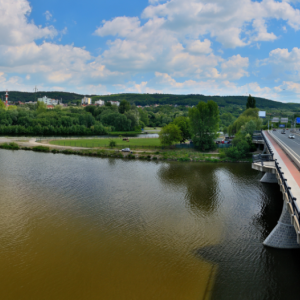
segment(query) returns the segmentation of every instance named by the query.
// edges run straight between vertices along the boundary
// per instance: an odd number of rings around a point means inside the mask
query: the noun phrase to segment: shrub
[[[55,149],[52,149],[51,152],[55,154],[60,152],[58,151],[60,150]]]
[[[149,155],[148,154],[147,159],[151,159],[151,156]]]
[[[145,159],[145,156],[139,156],[139,159]]]
[[[129,154],[127,157],[131,159],[135,159],[135,155]]]
[[[28,147],[24,147],[20,149],[25,150],[27,151],[30,150],[32,150],[32,149]]]
[[[116,141],[112,140],[110,140],[109,145],[111,148],[116,147],[117,144]]]
[[[0,144],[0,148],[12,150],[19,150],[20,148],[18,144],[11,142],[13,143],[5,143],[1,145]]]
[[[32,148],[33,151],[42,152],[50,152],[50,148],[49,147],[41,146],[37,146]]]
[[[178,159],[178,161],[185,162],[190,161],[190,159],[186,157],[182,157]]]
[[[219,151],[219,157],[220,159],[224,159],[226,157],[226,153],[223,151]]]
[[[151,159],[156,160],[157,160],[157,157],[154,157]]]
[[[75,151],[70,150],[66,149],[64,150],[62,150],[61,153],[69,155],[72,154],[77,154],[77,152]]]

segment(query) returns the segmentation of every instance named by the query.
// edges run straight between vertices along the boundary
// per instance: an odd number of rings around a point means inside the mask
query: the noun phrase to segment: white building
[[[95,105],[104,106],[105,105],[105,101],[104,101],[100,99],[97,101],[95,101]]]
[[[82,104],[91,105],[92,103],[92,102],[91,98],[85,97],[82,99]]]
[[[120,104],[120,102],[118,101],[107,101],[112,104],[110,105],[114,105],[119,106]]]
[[[38,101],[43,102],[47,105],[52,105],[54,106],[59,104],[59,100],[52,99],[47,97],[47,96],[42,97],[44,98],[38,98]]]

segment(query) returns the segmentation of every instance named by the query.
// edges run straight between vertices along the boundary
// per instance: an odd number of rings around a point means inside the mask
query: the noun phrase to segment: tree
[[[189,109],[189,113],[190,125],[192,137],[195,147],[200,149],[203,151],[207,150],[211,150],[215,148],[215,144],[214,140],[217,138],[218,134],[217,134],[219,127],[219,109],[217,103],[211,100],[210,99],[207,103],[200,101],[196,107]]]
[[[37,101],[37,109],[38,113],[41,113],[46,112],[47,108],[47,107],[46,103],[45,103],[41,101]]]
[[[122,100],[120,103],[119,107],[118,108],[118,109],[121,114],[123,114],[128,111],[129,111],[131,107],[129,102],[125,100]]]
[[[181,131],[177,125],[173,124],[169,124],[162,128],[159,134],[159,138],[161,142],[162,145],[166,145],[169,146],[176,142],[180,141],[182,139],[181,132]]]
[[[3,101],[0,100],[0,109],[5,109],[5,103],[4,105]]]
[[[177,125],[181,131],[181,135],[182,137],[180,141],[182,143],[184,143],[186,140],[191,138],[190,127],[189,121],[188,117],[181,116],[174,119],[173,124]]]
[[[249,108],[256,108],[256,101],[254,97],[252,97],[249,93],[249,96],[247,100],[246,106],[247,110]]]

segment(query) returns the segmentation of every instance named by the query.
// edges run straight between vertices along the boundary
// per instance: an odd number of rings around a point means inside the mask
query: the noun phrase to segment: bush
[[[131,159],[135,159],[135,155],[129,154],[127,157]]]
[[[12,150],[19,150],[20,148],[18,144],[11,142],[13,143],[5,143],[1,145],[0,144],[0,148]]]
[[[226,157],[226,153],[223,151],[219,151],[219,157],[220,159],[224,159]]]
[[[156,160],[157,160],[157,157],[154,157],[151,159]]]
[[[49,147],[41,146],[37,146],[32,148],[33,151],[42,152],[50,152],[50,148]]]
[[[33,150],[29,147],[24,147],[20,149],[25,150],[27,151],[30,150]]]
[[[145,156],[139,156],[139,159],[145,159]]]
[[[114,146],[115,148],[117,144],[116,141],[112,140],[110,140],[109,145],[109,147],[113,148]]]
[[[148,154],[147,159],[149,159],[150,161],[151,157],[150,154],[149,156]]]
[[[182,157],[178,159],[178,161],[185,162],[190,161],[190,159],[186,157]]]
[[[50,151],[55,154],[61,152],[59,151],[60,150],[54,149]]]

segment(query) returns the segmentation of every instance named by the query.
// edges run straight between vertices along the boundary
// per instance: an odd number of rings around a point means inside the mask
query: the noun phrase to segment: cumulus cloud
[[[152,3],[143,11],[143,17],[148,19],[159,18],[164,18],[164,26],[170,30],[177,31],[178,33],[194,35],[198,37],[205,34],[209,34],[226,47],[233,48],[247,45],[254,41],[268,41],[276,39],[276,34],[267,32],[266,20],[273,19],[280,19],[286,21],[288,25],[298,31],[300,27],[300,14],[299,10],[293,7],[289,1],[284,1],[280,2],[273,0],[263,0],[260,2],[248,0],[191,0],[187,1],[175,0],[170,0],[163,3]],[[252,25],[252,30],[247,29],[248,25]]]
[[[51,26],[43,28],[35,25],[34,23],[28,22],[27,17],[31,12],[31,8],[27,0],[21,0],[5,1],[1,0],[0,3],[0,45],[13,46],[22,45],[37,39],[46,38],[53,38],[57,33],[54,27]]]
[[[265,66],[271,65],[273,69],[272,70],[272,77],[276,77],[284,75],[284,78],[295,81],[300,81],[300,48],[295,47],[290,51],[286,48],[278,48],[271,51],[268,58],[260,61],[260,65]]]
[[[48,11],[47,10],[44,14],[47,21],[48,21],[52,18],[52,14]]]
[[[221,62],[226,62],[223,58],[213,53],[210,40],[180,39],[176,32],[171,31],[164,27],[164,20],[160,18],[150,19],[143,25],[135,18],[130,18],[122,17],[103,23],[103,26],[97,29],[95,33],[101,36],[105,34],[110,35],[117,35],[117,38],[108,42],[109,49],[104,51],[101,57],[104,65],[109,69],[113,71],[119,70],[125,72],[152,72],[171,73],[173,76],[182,77],[192,76],[198,78],[211,77],[215,78],[220,77],[227,77],[231,79],[238,79],[243,76],[247,76],[247,72],[241,69],[248,68],[247,58],[238,57],[239,61],[232,62],[232,58],[228,61],[228,65],[224,64],[222,70],[218,71],[218,67]],[[240,69],[236,70],[239,63]],[[233,69],[229,70],[232,65]]]

